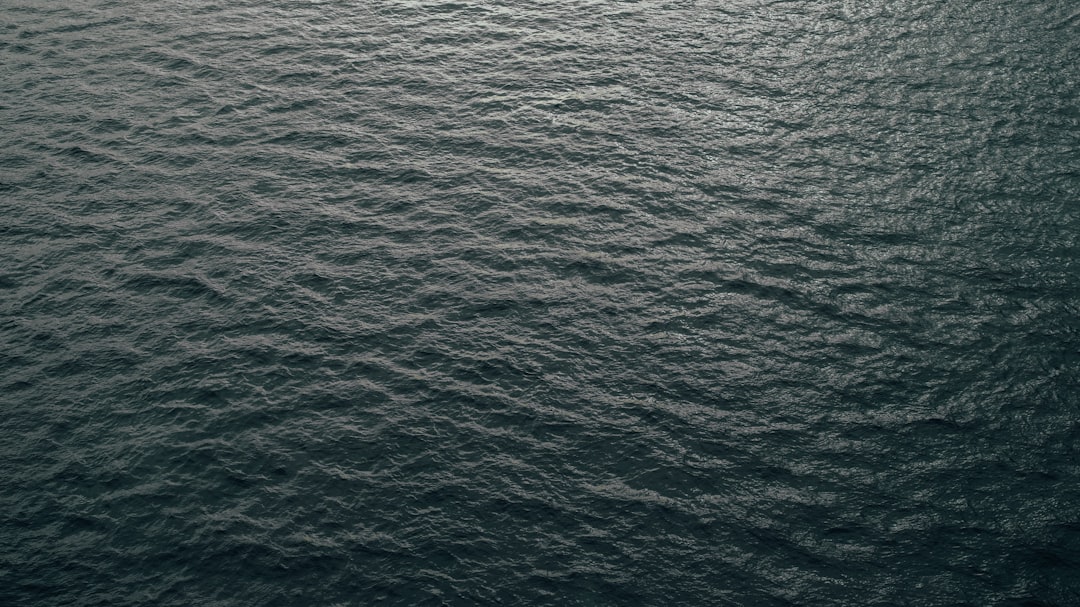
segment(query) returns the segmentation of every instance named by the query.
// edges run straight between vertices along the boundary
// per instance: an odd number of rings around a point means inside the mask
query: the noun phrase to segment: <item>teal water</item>
[[[0,13],[0,601],[2,606],[474,605],[1077,605],[1080,597],[1080,11],[1068,0],[844,1],[422,1],[4,0]]]

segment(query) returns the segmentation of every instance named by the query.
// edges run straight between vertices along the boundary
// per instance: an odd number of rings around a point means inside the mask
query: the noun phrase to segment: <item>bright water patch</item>
[[[1078,174],[1080,17],[1069,2],[507,2],[49,2],[13,0],[0,9],[1,250],[0,602],[6,605],[898,605],[1077,604],[1080,568]]]

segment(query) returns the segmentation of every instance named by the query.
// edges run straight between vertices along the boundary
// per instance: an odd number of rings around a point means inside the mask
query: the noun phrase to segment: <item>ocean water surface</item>
[[[0,20],[0,604],[13,606],[586,605],[1080,605],[1080,11],[1070,0],[787,0],[557,1],[253,0],[3,0]]]

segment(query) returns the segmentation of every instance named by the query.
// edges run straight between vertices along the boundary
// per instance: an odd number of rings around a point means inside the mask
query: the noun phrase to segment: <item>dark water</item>
[[[1080,605],[1080,7],[1070,0],[545,2],[100,0],[4,0],[0,9],[0,463],[0,604],[16,606],[153,605]]]

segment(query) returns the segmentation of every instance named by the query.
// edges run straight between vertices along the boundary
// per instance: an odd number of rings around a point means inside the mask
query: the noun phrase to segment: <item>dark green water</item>
[[[99,0],[2,0],[0,25],[0,606],[691,605],[1079,605],[1080,581],[1080,7],[1068,0],[546,2]]]

